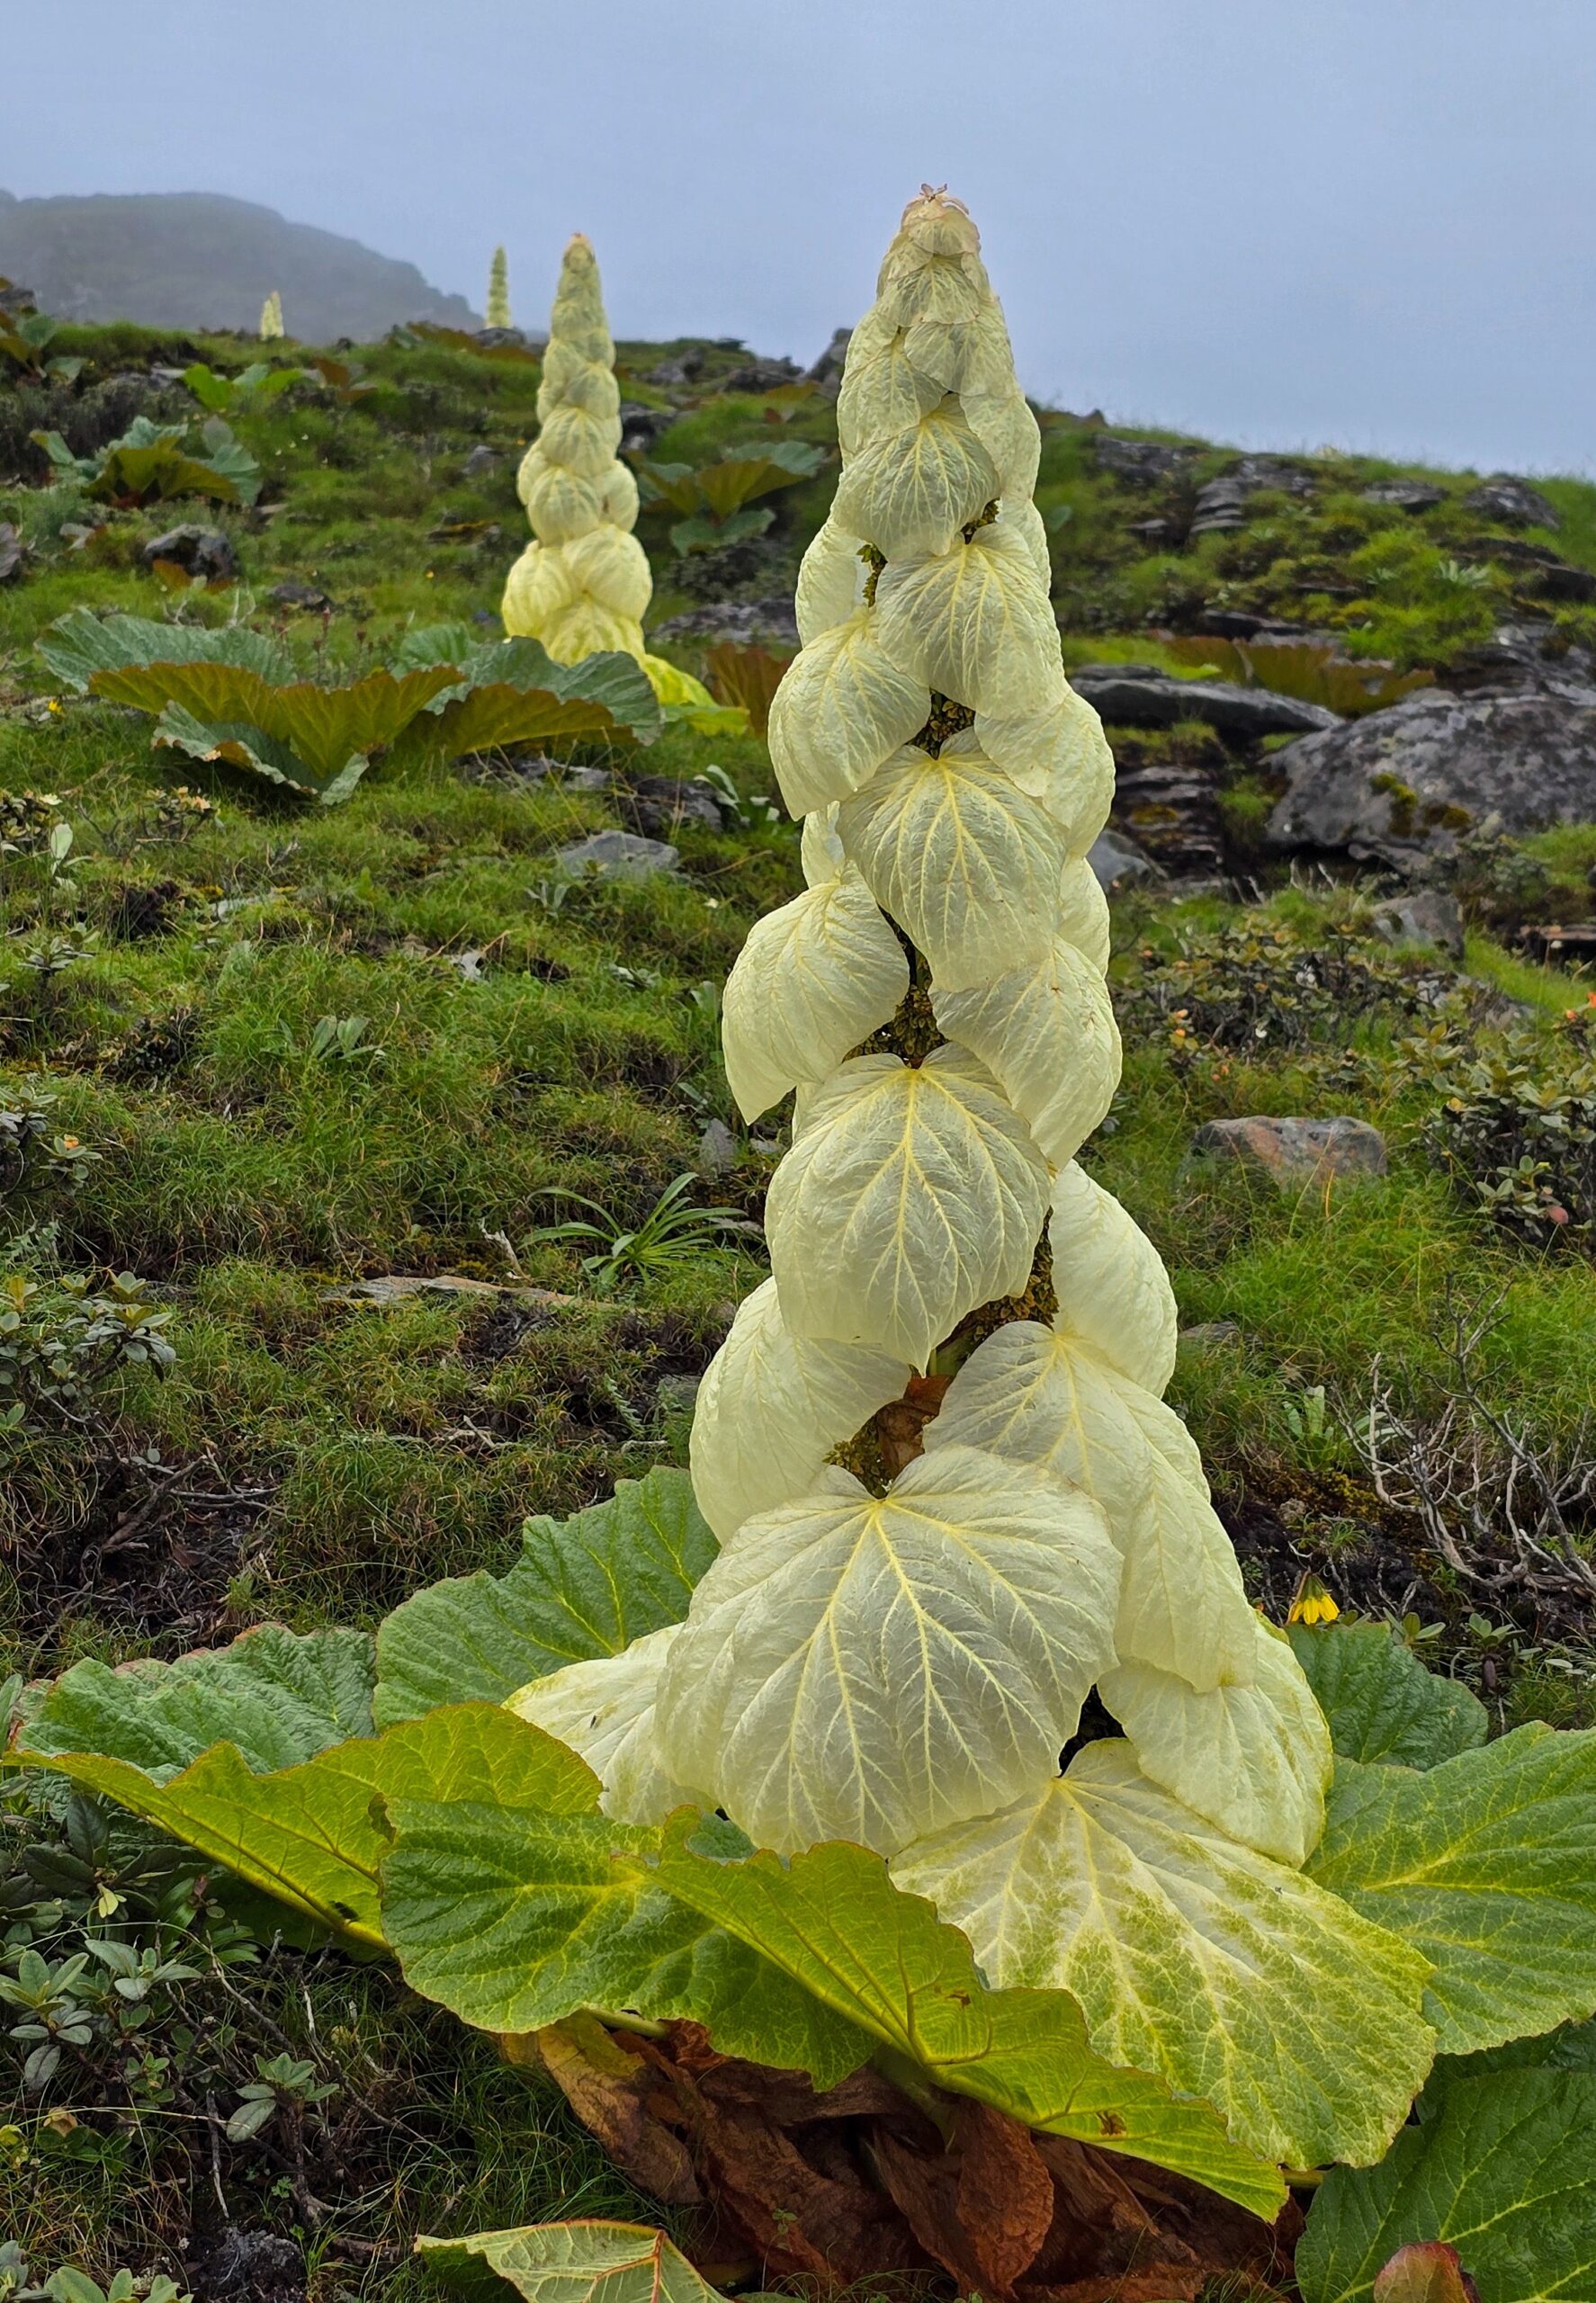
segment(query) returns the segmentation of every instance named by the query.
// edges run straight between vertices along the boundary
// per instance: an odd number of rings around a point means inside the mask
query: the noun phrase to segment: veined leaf
[[[928,1453],[954,1442],[987,1449],[1008,1461],[1036,1465],[1097,1499],[1125,1563],[1115,1640],[1118,1657],[1176,1673],[1198,1691],[1251,1680],[1256,1654],[1255,1624],[1232,1545],[1191,1465],[1179,1452],[1191,1444],[1177,1417],[1071,1338],[1027,1321],[1003,1325],[977,1347],[955,1376],[926,1437]]]
[[[840,529],[829,515],[804,552],[796,584],[794,611],[801,643],[807,647],[823,632],[847,621],[860,605],[867,570],[859,556],[863,540]]]
[[[1073,943],[1058,934],[1042,938],[1038,956],[1027,958],[960,990],[936,984],[930,997],[938,1027],[991,1070],[1049,1162],[1064,1167],[1106,1116],[1119,1081],[1122,1045],[1104,978]],[[1009,947],[1021,954],[1038,941],[1035,933]],[[1047,918],[1045,910],[1037,916],[1038,928]]]
[[[719,2291],[707,2284],[662,2231],[612,2221],[572,2220],[448,2239],[422,2236],[415,2248],[430,2268],[479,2289],[484,2269],[530,2303],[721,2303]]]
[[[993,1983],[1065,1989],[1080,2002],[1096,2051],[1216,2104],[1239,2139],[1263,2156],[1305,2165],[1332,2157],[1375,2159],[1399,2127],[1432,2058],[1434,2036],[1419,2012],[1427,1961],[1296,1872],[1233,1842],[1142,1776],[1124,1743],[1097,1742],[1078,1754],[1065,1775],[1007,1811],[941,1832],[902,1852],[893,1875],[964,1931]]]
[[[911,1462],[883,1499],[838,1473],[833,1486],[746,1522],[702,1582],[661,1676],[657,1712],[663,1763],[678,1780],[701,1786],[758,1844],[786,1853],[828,1838],[849,1838],[888,1853],[932,1829],[1009,1801],[1046,1775],[1077,1724],[1082,1699],[1109,1662],[1119,1564],[1094,1505],[1051,1481],[969,1448],[943,1447]]]
[[[947,992],[983,982],[1047,953],[1057,918],[1064,849],[1056,826],[976,751],[953,742],[935,758],[910,745],[894,754],[863,787],[841,802],[838,825],[846,850],[857,865],[876,900],[930,961],[936,983]]]
[[[1117,1200],[1071,1160],[1056,1178],[1049,1224],[1053,1281],[1059,1305],[1054,1322],[1057,1331],[1086,1343],[1134,1384],[1161,1397],[1174,1369],[1178,1335],[1178,1311],[1172,1288],[1159,1252]]]
[[[1596,1731],[1556,1732],[1538,1722],[1419,1772],[1394,1765],[1341,1761],[1335,1771],[1325,1836],[1310,1866],[1314,1877],[1371,1920],[1403,1936],[1434,1963],[1427,2003],[1442,2049],[1455,2054],[1489,2047],[1596,2012]]]
[[[1255,1617],[1255,1667],[1249,1686],[1224,1685],[1199,1694],[1182,1678],[1143,1663],[1123,1662],[1104,1674],[1098,1689],[1104,1703],[1124,1729],[1143,1773],[1212,1824],[1251,1849],[1300,1868],[1322,1835],[1332,1761],[1329,1734],[1312,1692],[1283,1635]]]
[[[902,340],[895,336],[874,350],[862,345],[858,357],[849,353],[837,403],[838,441],[845,458],[854,460],[870,442],[903,432],[936,409],[950,388],[910,361]],[[984,497],[974,510],[984,507]]]
[[[220,763],[253,773],[325,805],[337,804],[348,797],[363,775],[368,762],[363,755],[354,754],[326,781],[319,780],[287,743],[248,722],[204,723],[175,703],[163,710],[152,734],[152,748],[177,750],[200,762]]]
[[[344,686],[325,687],[305,681],[277,685],[249,666],[213,661],[133,663],[94,672],[89,682],[91,693],[157,714],[171,707],[208,726],[240,724],[255,727],[291,750],[304,770],[306,784],[318,789],[345,769],[353,757],[368,757],[372,752],[393,742],[423,706],[452,681],[449,667],[434,666],[395,676],[383,668]]]
[[[867,2057],[870,2043],[853,2022],[817,2000],[758,1949],[665,1890],[650,1861],[659,1834],[581,1814],[538,1815],[526,1804],[468,1799],[457,1793],[448,1800],[389,1800],[387,1812],[398,1841],[382,1867],[382,1926],[411,1985],[476,2027],[501,2034],[536,2030],[586,2007],[704,2023],[721,2052],[812,2074],[820,2087],[835,2084]],[[704,1824],[715,1844],[743,1843],[723,1824]]]
[[[541,1515],[525,1522],[524,1557],[501,1579],[484,1573],[444,1581],[411,1597],[384,1620],[377,1634],[375,1716],[380,1726],[422,1715],[440,1705],[474,1699],[502,1703],[532,1680],[575,1662],[620,1653],[632,1640],[685,1617],[694,1587],[715,1555],[716,1542],[697,1508],[686,1474],[659,1466],[640,1481],[620,1480],[610,1498],[560,1522]]]
[[[874,609],[862,605],[848,619],[820,632],[789,666],[771,702],[768,732],[770,754],[787,806],[796,816],[847,795],[924,725],[931,710],[928,686],[897,668],[882,648]]]
[[[769,449],[751,454],[730,455],[698,467],[694,476],[699,494],[717,520],[724,521],[757,497],[782,489],[816,473],[825,458],[820,447],[802,442],[778,442]]]
[[[1328,1721],[1337,1755],[1346,1759],[1424,1770],[1485,1742],[1489,1724],[1486,1709],[1465,1685],[1429,1671],[1414,1653],[1384,1624],[1339,1622],[1323,1626],[1292,1626],[1287,1634]]]
[[[922,415],[910,417],[901,429],[874,433],[847,460],[835,498],[834,515],[844,529],[871,542],[887,559],[941,553],[1000,491],[997,468],[970,426],[956,398],[950,396]]]
[[[38,654],[55,677],[78,693],[87,693],[94,674],[153,663],[220,662],[253,670],[269,681],[292,677],[292,665],[285,650],[275,641],[241,626],[208,627],[172,624],[118,614],[102,620],[87,608],[76,608],[49,626],[34,642]]]
[[[874,1031],[892,1018],[909,987],[909,967],[901,946],[857,871],[851,869],[820,888],[811,888],[755,923],[724,986],[722,1037],[728,1080],[746,1120],[755,1119],[801,1080],[821,1080]]]
[[[976,1306],[1026,1286],[1045,1205],[1047,1177],[1041,1155],[984,1069],[955,1048],[938,1048],[917,1069],[887,1055],[851,1059],[816,1091],[801,1133],[773,1180],[767,1200],[767,1230],[784,1316],[794,1333],[865,1344],[924,1367],[936,1346]]]
[[[604,1787],[603,1812],[627,1824],[659,1824],[676,1808],[703,1801],[668,1774],[660,1761],[655,1725],[655,1704],[662,1665],[681,1627],[674,1623],[637,1638],[621,1654],[573,1663],[533,1681],[508,1699],[508,1707],[575,1751],[591,1767]]]
[[[1060,659],[1057,622],[1024,539],[1014,529],[993,523],[931,558],[889,562],[881,574],[876,598],[880,648],[902,674],[978,712],[1039,712],[1053,699]]]
[[[1067,863],[1062,878],[1059,933],[1075,945],[1099,972],[1107,968],[1111,949],[1111,927],[1107,899],[1085,856],[1077,856]]]
[[[700,1385],[690,1441],[694,1489],[707,1519],[724,1542],[749,1519],[811,1492],[830,1449],[856,1431],[881,1407],[901,1393],[911,1372],[907,1362],[864,1347],[794,1337],[783,1321],[775,1280],[767,1280],[745,1299]]]
[[[1453,2245],[1476,2282],[1483,2303],[1581,2303],[1596,2291],[1596,2182],[1592,2182],[1592,2137],[1596,2129],[1596,2075],[1523,2070],[1448,2085],[1437,2116],[1403,2133],[1381,2164],[1367,2170],[1332,2169],[1317,2193],[1296,2258],[1296,2272],[1305,2303],[1371,2303],[1379,2272],[1400,2246],[1437,2239]]]
[[[1027,2125],[1173,2168],[1271,2220],[1284,2199],[1278,2171],[1229,2138],[1208,2103],[1174,2097],[1151,2074],[1110,2067],[1091,2051],[1079,2005],[1063,1992],[986,1989],[964,1934],[940,1921],[928,1902],[894,1888],[880,1859],[854,1845],[832,1842],[784,1861],[764,1851],[735,1859],[719,1848],[717,1828],[679,1817],[668,1828],[653,1875],[664,1888],[757,1949],[828,2007],[948,2089],[995,2106]]]
[[[1062,829],[1069,851],[1083,856],[1107,820],[1114,787],[1114,761],[1098,713],[1070,688],[1061,668],[1055,694],[1041,709],[1027,712],[1004,712],[977,714],[973,733],[982,748],[1021,789],[1038,801]]]

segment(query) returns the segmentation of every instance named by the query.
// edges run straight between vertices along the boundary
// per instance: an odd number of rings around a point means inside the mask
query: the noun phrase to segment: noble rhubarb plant
[[[501,607],[507,632],[538,639],[556,662],[572,663],[600,650],[624,650],[641,665],[662,702],[714,710],[703,685],[646,650],[641,620],[651,596],[652,580],[646,553],[632,532],[640,506],[636,479],[617,454],[622,433],[614,354],[595,255],[586,237],[578,233],[567,246],[552,311],[537,407],[541,432],[523,460],[516,484],[534,535],[509,574]]]
[[[933,2255],[968,2292],[1192,2295],[1211,2271],[1278,2282],[1298,2225],[1287,2186],[1315,2192],[1295,2264],[1304,2303],[1397,2303],[1388,2258],[1475,2279],[1484,2303],[1589,2294],[1596,2235],[1588,2145],[1596,2100],[1596,1736],[1530,1725],[1488,1742],[1485,1710],[1376,1623],[1266,1624],[1250,1604],[1187,1427],[1161,1397],[1174,1365],[1175,1304],[1155,1249],[1076,1159],[1116,1087],[1105,908],[1086,860],[1113,778],[1100,728],[1064,681],[1032,488],[1039,444],[966,212],[930,192],[910,204],[849,354],[838,407],[842,480],[798,585],[802,650],[776,694],[770,750],[802,832],[806,891],[754,928],[725,992],[726,1068],[750,1118],[793,1096],[793,1141],[768,1195],[772,1277],[745,1302],[700,1391],[687,1477],[663,1467],[564,1524],[533,1518],[517,1564],[421,1591],[365,1637],[262,1627],[224,1650],[123,1672],[83,1662],[30,1704],[12,1755],[114,1797],[346,1940],[396,1956],[411,1986],[540,2059],[647,2185],[679,2205],[704,2199],[769,2271],[847,2277]],[[703,2302],[686,2264],[634,2228],[573,2224],[459,2243],[525,2296],[638,2276]],[[844,2141],[864,2123],[864,2254],[844,2241]],[[585,255],[557,339],[587,310],[590,366],[602,324]]]

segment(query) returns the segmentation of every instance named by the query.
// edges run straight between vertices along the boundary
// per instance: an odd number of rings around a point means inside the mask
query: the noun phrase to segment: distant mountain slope
[[[195,193],[18,199],[0,191],[0,272],[34,290],[43,309],[76,322],[131,318],[148,325],[188,328],[256,327],[265,297],[280,290],[289,334],[307,342],[377,338],[394,324],[422,318],[462,327],[480,325],[463,298],[440,292],[409,263],[386,257],[345,237],[289,220],[267,207],[220,195]]]

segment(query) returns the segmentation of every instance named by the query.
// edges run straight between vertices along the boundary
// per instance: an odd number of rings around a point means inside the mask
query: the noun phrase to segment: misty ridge
[[[481,325],[465,299],[435,289],[414,264],[379,254],[352,238],[286,219],[269,207],[218,194],[193,193],[19,198],[0,189],[0,273],[32,289],[44,308],[71,321],[92,323],[134,318],[148,325],[196,329],[256,328],[264,298],[278,291],[292,333],[305,341],[376,338],[394,325],[420,319],[462,328]]]

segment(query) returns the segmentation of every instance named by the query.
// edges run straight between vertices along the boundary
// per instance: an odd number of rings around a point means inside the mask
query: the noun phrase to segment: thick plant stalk
[[[516,1707],[578,1745],[605,1778],[610,1812],[641,1822],[689,1798],[719,1806],[760,1846],[788,1853],[828,1837],[861,1841],[967,1931],[992,1982],[1067,1983],[1128,2055],[1101,1935],[1133,1956],[1155,1877],[1197,1876],[1215,1909],[1300,1896],[1305,1930],[1330,1926],[1298,1870],[1320,1835],[1331,1754],[1323,1721],[1287,1644],[1251,1607],[1191,1437],[1161,1396],[1175,1364],[1176,1304],[1157,1250],[1074,1156],[1108,1108],[1120,1057],[1106,984],[1107,911],[1085,856],[1108,812],[1114,769],[1098,721],[1065,680],[1033,488],[1040,445],[967,213],[939,192],[911,202],[849,350],[838,411],[844,468],[830,516],[806,555],[797,596],[803,647],[775,698],[769,747],[788,804],[803,814],[805,892],[754,927],[726,988],[723,1044],[732,1092],[750,1120],[795,1089],[794,1139],[768,1193],[772,1278],[745,1302],[700,1391],[691,1448],[696,1497],[722,1546],[682,1626],[524,1690]],[[1122,1733],[1060,1763],[1093,1690]]]
[[[703,685],[646,650],[641,619],[651,596],[651,574],[646,555],[632,533],[640,500],[633,474],[617,457],[621,431],[614,354],[596,259],[587,237],[578,233],[566,248],[552,312],[537,407],[541,432],[521,463],[517,485],[534,537],[510,571],[500,610],[507,634],[536,638],[556,662],[573,663],[601,650],[623,651],[635,657],[663,702],[710,703]]]

